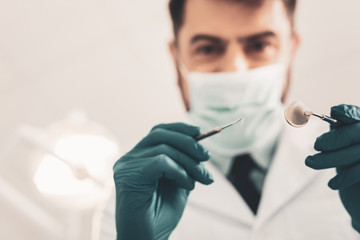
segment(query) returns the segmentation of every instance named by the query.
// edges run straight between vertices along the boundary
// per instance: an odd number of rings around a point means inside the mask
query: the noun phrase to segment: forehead
[[[268,0],[260,1],[260,4],[250,4],[243,1],[235,0],[187,0],[184,9],[183,23],[181,28],[179,30],[179,36],[183,35],[189,37],[190,37],[194,34],[208,34],[220,36],[227,38],[237,37],[241,37],[267,31],[280,32],[285,32],[290,31],[290,22],[285,7],[282,0]]]

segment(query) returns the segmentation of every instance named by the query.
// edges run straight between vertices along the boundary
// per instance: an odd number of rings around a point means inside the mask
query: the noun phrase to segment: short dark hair
[[[186,0],[170,0],[169,3],[169,8],[170,14],[172,21],[174,34],[176,39],[179,30],[183,23],[183,19],[184,11]],[[286,8],[292,25],[293,25],[295,12],[297,0],[282,0]],[[254,4],[255,2],[259,4],[267,0],[232,0],[235,1],[240,1],[245,2],[250,4]]]

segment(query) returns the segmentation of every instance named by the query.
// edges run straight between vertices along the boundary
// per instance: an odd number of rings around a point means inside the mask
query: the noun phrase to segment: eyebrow
[[[263,32],[261,33],[255,34],[241,38],[239,38],[239,41],[250,41],[255,40],[260,38],[271,37],[275,37],[278,35],[272,31],[265,31],[267,32]]]
[[[214,43],[225,43],[228,41],[214,35],[204,34],[197,34],[191,38],[190,43],[192,44],[202,40],[210,41]],[[238,38],[238,41],[242,42],[247,41],[252,41],[260,38],[267,37],[275,37],[278,35],[272,31],[266,31],[264,32],[258,33]]]
[[[224,41],[223,39],[212,35],[204,34],[198,34],[194,36],[191,39],[190,43],[192,44],[202,40],[205,40],[210,41],[216,43],[223,43]]]

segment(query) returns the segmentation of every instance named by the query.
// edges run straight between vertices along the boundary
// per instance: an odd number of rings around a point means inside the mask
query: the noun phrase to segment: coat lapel
[[[217,218],[225,218],[237,224],[242,224],[251,227],[254,222],[254,216],[244,201],[228,180],[210,163],[205,163],[205,167],[211,172],[214,178],[214,183],[208,186],[197,184],[195,190],[190,194],[188,204],[199,209],[207,211],[208,213],[212,213]]]
[[[311,154],[315,153],[313,146],[316,138],[325,130],[313,122],[305,128],[298,129],[286,126],[279,142],[278,148],[274,156],[272,164],[265,180],[262,196],[257,216],[255,217],[243,199],[229,181],[210,163],[205,163],[205,167],[211,172],[214,178],[214,183],[208,186],[197,184],[195,190],[190,194],[188,204],[199,209],[212,213],[217,217],[223,217],[254,228],[254,230],[262,226],[283,207],[294,198],[315,179],[317,175],[315,171],[305,166],[304,162],[306,157]]]
[[[254,228],[258,228],[265,223],[285,205],[299,194],[305,187],[309,185],[316,176],[316,172],[305,166],[304,161],[307,156],[314,153],[313,145],[317,136],[321,133],[320,129],[308,125],[306,128],[298,129],[286,126],[279,143],[278,148],[274,156],[273,162],[265,180],[265,182],[261,200]]]

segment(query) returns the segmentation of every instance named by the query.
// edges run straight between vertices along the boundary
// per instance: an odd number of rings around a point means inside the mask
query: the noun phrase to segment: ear
[[[293,41],[292,48],[292,58],[294,58],[296,54],[301,43],[301,39],[299,34],[297,34],[299,33],[295,31],[293,34],[293,35],[292,39],[293,37],[292,43]]]
[[[188,89],[188,85],[187,83],[182,77],[179,69],[177,55],[177,47],[175,41],[176,40],[170,40],[168,44],[169,51],[172,58],[177,75],[177,82],[179,89],[181,93],[182,98],[186,111],[189,111],[190,107],[189,96]]]
[[[176,51],[175,40],[170,40],[168,43],[168,48],[174,64],[176,65],[174,66],[178,65],[176,63]]]
[[[292,64],[293,62],[299,47],[301,42],[299,34],[296,32],[294,32],[292,36],[292,41],[290,61],[289,66],[287,72],[286,80],[283,87],[282,92],[281,102],[284,103],[286,102],[287,97],[291,83],[292,79]]]
[[[168,42],[168,47],[171,57],[173,61],[174,66],[178,76],[178,80],[180,80],[179,77],[180,76],[180,72],[177,53],[178,52],[177,47],[175,41],[176,40],[172,40]]]

